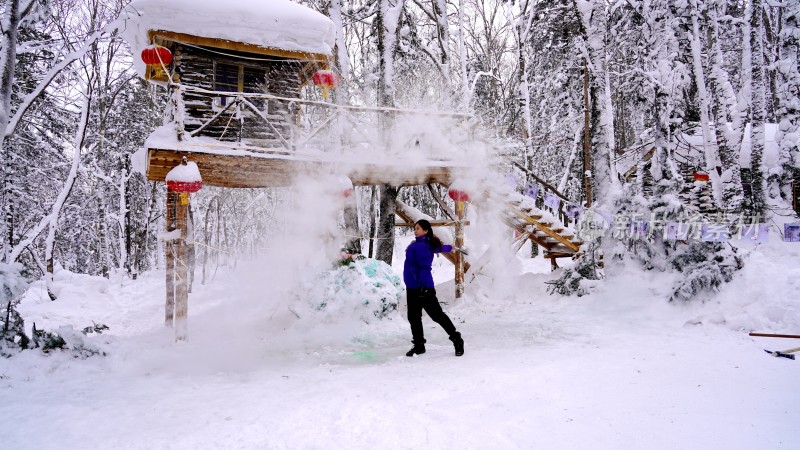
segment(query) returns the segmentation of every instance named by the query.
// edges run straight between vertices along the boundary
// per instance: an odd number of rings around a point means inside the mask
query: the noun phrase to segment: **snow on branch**
[[[40,220],[36,227],[30,230],[20,242],[12,249],[7,262],[12,262],[16,260],[25,248],[29,246],[33,241],[46,227],[50,226],[50,231],[48,235],[47,248],[47,259],[49,259],[55,235],[55,230],[59,215],[64,203],[70,194],[79,170],[81,155],[81,150],[85,141],[86,131],[89,115],[89,111],[92,98],[92,90],[90,85],[86,85],[85,101],[81,113],[81,118],[75,135],[73,161],[71,169],[63,188],[51,208],[51,212]]]
[[[118,29],[122,22],[119,20],[110,23],[105,27],[89,36],[81,48],[69,54],[61,61],[52,67],[34,90],[27,95],[25,97],[12,118],[10,119],[3,138],[8,138],[13,135],[22,117],[27,111],[33,103],[46,89],[50,84],[63,70],[74,62],[82,58],[95,42],[104,35]]]

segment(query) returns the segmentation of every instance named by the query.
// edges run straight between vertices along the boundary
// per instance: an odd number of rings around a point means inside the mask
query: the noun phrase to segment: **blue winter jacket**
[[[404,265],[403,277],[406,287],[414,289],[422,287],[430,288],[434,287],[431,271],[434,252],[431,249],[427,235],[417,238],[407,247]],[[443,244],[441,250],[434,253],[447,253],[452,250],[452,246]]]

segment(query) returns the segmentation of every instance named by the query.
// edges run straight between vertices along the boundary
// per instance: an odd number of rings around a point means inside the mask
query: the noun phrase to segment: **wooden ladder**
[[[504,211],[504,222],[510,227],[520,233],[523,239],[529,239],[544,249],[544,257],[550,259],[553,266],[556,267],[555,258],[572,257],[579,253],[582,241],[575,236],[575,232],[565,225],[552,214],[531,205],[522,195],[518,194],[511,197]]]

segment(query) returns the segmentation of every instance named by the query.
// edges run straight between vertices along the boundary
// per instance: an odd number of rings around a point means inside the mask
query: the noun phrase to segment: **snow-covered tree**
[[[796,178],[800,178],[800,2],[786,2],[782,16],[783,24],[780,33],[780,58],[777,62],[777,70],[779,76],[777,119],[779,123],[779,131],[775,138],[779,145],[779,161],[785,173],[779,178],[783,185],[783,195],[791,199],[791,193],[787,192],[791,182],[791,177],[794,172]]]
[[[750,0],[745,7],[745,25],[744,29],[746,34],[743,44],[743,95],[748,106],[748,115],[750,126],[749,138],[750,142],[750,173],[751,195],[744,198],[743,211],[753,216],[763,216],[765,209],[765,179],[762,165],[765,141],[766,101],[766,71],[764,53],[763,6],[762,0]]]
[[[726,211],[734,212],[739,211],[742,202],[741,169],[738,156],[740,148],[743,122],[740,115],[735,113],[738,108],[736,95],[729,76],[726,62],[723,51],[726,41],[724,32],[730,33],[728,25],[733,21],[727,10],[728,6],[726,0],[710,0],[707,7],[709,26],[709,44],[711,64],[710,79],[715,138],[720,162],[721,174],[720,178],[722,194],[721,205]]]

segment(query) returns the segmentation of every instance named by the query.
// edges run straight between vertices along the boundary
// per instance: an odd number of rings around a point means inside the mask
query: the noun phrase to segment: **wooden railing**
[[[550,211],[554,216],[560,220],[562,224],[571,228],[574,222],[565,212],[564,207],[566,203],[575,203],[546,181],[522,165],[517,162],[513,161],[512,165],[523,171],[526,175],[526,182],[537,184],[541,186],[535,201],[538,208]],[[560,199],[559,206],[556,210],[545,204],[545,196],[549,193],[555,195]]]
[[[277,151],[290,152],[305,150],[328,152],[346,149],[351,154],[357,154],[359,149],[369,151],[380,148],[383,155],[395,148],[398,153],[420,145],[420,136],[431,130],[454,142],[463,141],[474,132],[468,114],[376,107],[341,105],[325,102],[283,97],[262,93],[245,93],[214,91],[175,83],[173,87],[172,106],[179,140],[189,140],[195,137],[210,137],[222,142],[247,146],[248,150],[273,153]],[[420,149],[430,159],[437,159],[436,149]],[[389,130],[382,133],[377,130]]]

